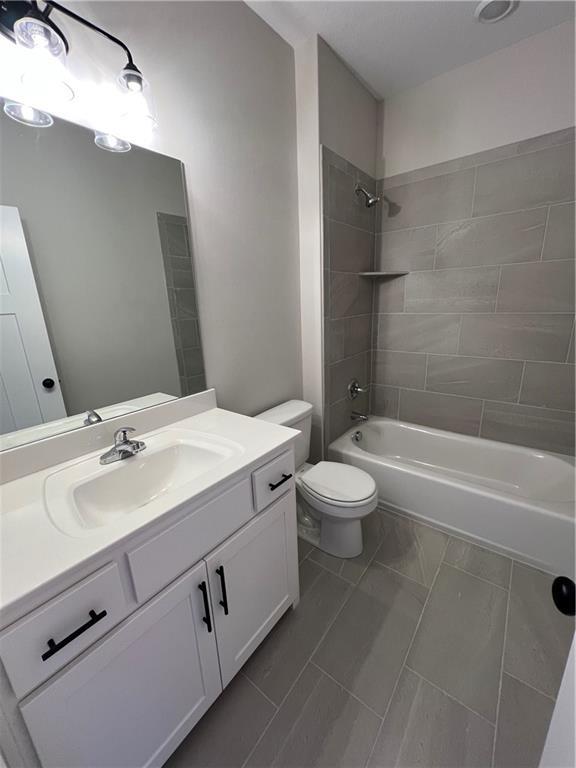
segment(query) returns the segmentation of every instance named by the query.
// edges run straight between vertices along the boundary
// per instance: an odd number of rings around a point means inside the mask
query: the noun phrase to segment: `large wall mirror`
[[[106,151],[95,145],[93,131],[58,119],[48,128],[34,128],[20,124],[0,113],[0,449],[5,449],[206,389],[182,165],[178,160],[133,146],[126,152]]]

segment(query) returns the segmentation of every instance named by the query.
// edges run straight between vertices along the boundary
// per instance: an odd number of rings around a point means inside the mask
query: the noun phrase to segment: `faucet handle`
[[[136,428],[130,427],[122,427],[114,432],[114,444],[117,446],[128,441],[128,434],[134,432]]]
[[[348,386],[348,395],[349,399],[353,400],[357,398],[360,394],[364,394],[368,392],[368,387],[361,387],[357,379],[353,379]]]

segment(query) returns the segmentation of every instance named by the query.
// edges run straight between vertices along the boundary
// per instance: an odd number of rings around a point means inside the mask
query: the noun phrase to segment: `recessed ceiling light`
[[[512,13],[518,6],[518,0],[482,0],[477,6],[475,10],[475,16],[478,21],[485,23],[493,23],[501,20]]]

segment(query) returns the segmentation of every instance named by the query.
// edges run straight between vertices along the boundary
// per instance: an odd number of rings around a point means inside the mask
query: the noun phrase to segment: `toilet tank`
[[[296,400],[290,400],[257,415],[254,417],[273,423],[289,427],[300,431],[301,435],[297,438],[294,446],[296,467],[300,466],[306,462],[309,456],[310,448],[310,439],[312,412],[313,408],[311,404],[304,401]]]

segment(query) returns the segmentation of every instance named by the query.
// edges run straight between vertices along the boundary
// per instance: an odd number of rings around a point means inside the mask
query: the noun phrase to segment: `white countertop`
[[[171,492],[169,509],[161,496],[115,524],[94,530],[88,537],[73,537],[60,531],[52,521],[44,504],[44,484],[47,477],[62,468],[101,454],[100,450],[19,478],[0,486],[2,509],[0,517],[0,552],[1,556],[0,611],[11,607],[45,585],[73,569],[165,516],[167,526],[171,514],[176,513],[181,506],[254,464],[269,453],[290,447],[298,432],[291,429],[217,408],[212,408],[201,413],[150,431],[148,435],[171,429],[188,429],[233,441],[241,446],[242,450],[194,479],[192,496],[189,485]],[[145,441],[148,433],[135,436]],[[138,521],[135,526],[135,513]]]

